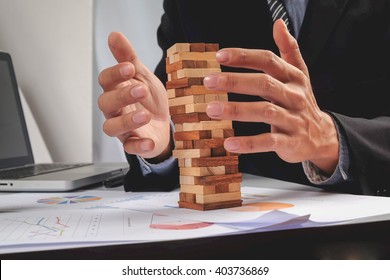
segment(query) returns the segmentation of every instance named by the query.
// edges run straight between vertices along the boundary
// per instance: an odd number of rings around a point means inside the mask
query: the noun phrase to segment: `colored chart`
[[[97,235],[102,216],[100,213],[92,213],[83,215],[77,214],[45,215],[18,216],[14,218],[6,218],[0,220],[0,241],[19,240],[40,240],[55,239],[67,237],[67,238],[80,236],[85,237],[92,237]]]
[[[258,202],[256,203],[252,203],[244,205],[241,207],[231,208],[232,211],[248,212],[263,211],[277,210],[294,207],[294,204],[275,202]]]
[[[37,203],[46,204],[51,204],[55,205],[60,204],[69,204],[82,203],[100,200],[101,198],[102,197],[94,196],[64,196],[62,197],[52,197],[41,199],[38,200]]]

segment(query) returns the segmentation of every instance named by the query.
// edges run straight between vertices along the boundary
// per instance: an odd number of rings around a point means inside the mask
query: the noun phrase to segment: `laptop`
[[[0,191],[12,192],[16,191],[31,192],[56,192],[69,191],[88,186],[100,184],[112,178],[117,178],[127,172],[128,168],[128,163],[123,162],[115,163],[36,163],[35,164],[26,122],[23,111],[19,90],[10,53],[0,51]]]

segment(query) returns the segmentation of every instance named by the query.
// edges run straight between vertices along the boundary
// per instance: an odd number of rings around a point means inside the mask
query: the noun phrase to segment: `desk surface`
[[[371,217],[354,224],[308,228],[303,228],[251,233],[224,236],[197,238],[180,240],[114,245],[86,247],[67,249],[2,254],[1,259],[390,259],[390,213],[380,216]],[[267,178],[245,175],[244,179],[247,186],[266,185],[273,188],[307,191],[319,191],[319,189]],[[117,189],[122,192],[122,187]]]

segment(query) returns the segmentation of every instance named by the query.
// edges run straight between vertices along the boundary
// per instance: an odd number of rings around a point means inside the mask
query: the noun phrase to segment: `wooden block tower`
[[[210,73],[222,72],[215,56],[219,48],[219,44],[191,43],[178,43],[167,49],[166,68],[168,79],[166,85],[169,101],[170,113],[175,126],[174,138],[176,145],[172,155],[178,159],[180,171],[180,182],[179,207],[200,210],[208,210],[242,206],[241,189],[242,174],[238,172],[238,155],[229,153],[224,149],[223,144],[226,138],[234,135],[231,121],[210,119],[206,113],[207,103],[214,100],[227,101],[227,92],[208,90],[203,86],[203,78]]]

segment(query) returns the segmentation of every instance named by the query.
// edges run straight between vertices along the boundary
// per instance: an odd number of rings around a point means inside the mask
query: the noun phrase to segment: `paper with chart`
[[[0,253],[33,250],[40,248],[63,248],[104,244],[143,242],[194,238],[230,234],[237,234],[249,231],[263,231],[287,229],[302,227],[313,227],[352,222],[358,219],[390,213],[390,198],[332,194],[321,192],[310,192],[248,187],[242,186],[243,206],[209,211],[200,211],[177,207],[178,192],[127,193],[116,190],[94,190],[70,193],[44,193],[8,194],[0,196]]]

